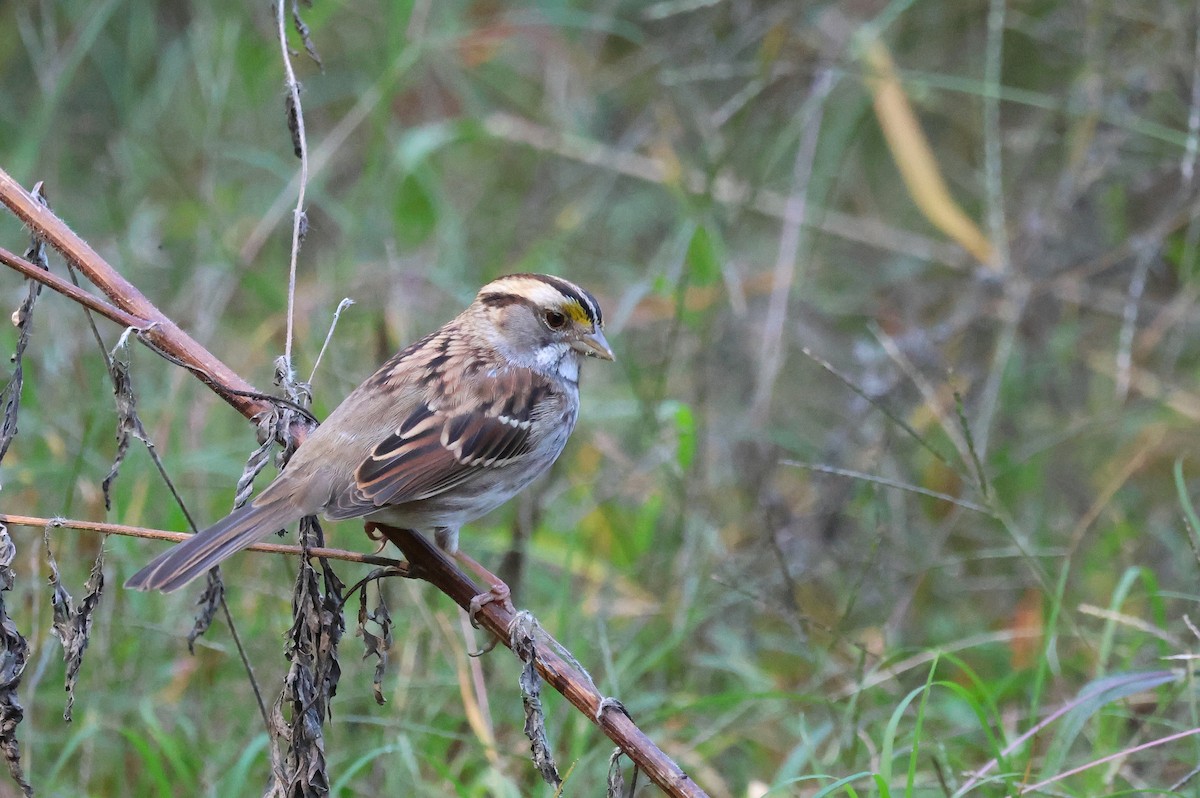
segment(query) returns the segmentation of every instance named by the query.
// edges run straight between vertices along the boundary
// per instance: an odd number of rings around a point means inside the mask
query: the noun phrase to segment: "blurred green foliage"
[[[953,794],[993,757],[1001,759],[968,794],[1003,795],[1048,778],[1044,794],[1096,796],[1167,790],[1190,774],[1199,753],[1194,737],[1147,748],[1068,776],[1072,768],[1200,726],[1190,677],[1155,675],[1194,649],[1198,562],[1184,518],[1200,411],[1197,333],[1197,10],[1188,3],[1063,2],[1002,3],[538,2],[317,2],[303,11],[324,69],[297,54],[312,164],[306,239],[297,286],[296,367],[307,377],[339,300],[352,297],[313,383],[321,416],[388,354],[454,315],[486,280],[507,271],[554,271],[588,286],[604,304],[618,364],[587,367],[581,424],[559,466],[532,491],[464,532],[463,547],[488,564],[517,544],[526,558],[517,596],[712,796]],[[283,341],[288,248],[298,166],[285,126],[279,45],[267,4],[37,0],[0,5],[0,166],[27,184],[44,179],[54,209],[172,317],[250,381],[267,388]],[[19,583],[7,602],[34,649],[22,690],[24,767],[42,795],[241,795],[259,792],[269,771],[262,724],[226,629],[214,628],[190,657],[184,645],[195,595],[132,595],[118,585],[161,547],[127,539],[108,540],[110,579],[80,678],[73,725],[61,723],[61,668],[50,627],[39,531],[14,527]],[[326,745],[335,795],[547,795],[527,757],[514,660],[501,652],[470,661],[455,608],[425,585],[385,584],[397,637],[379,708],[350,636]],[[125,464],[108,514],[98,490],[112,457],[115,416],[103,364],[77,307],[45,291],[37,308],[18,438],[3,465],[3,511],[187,528],[142,450]],[[249,426],[181,370],[138,348],[131,366],[143,420],[196,517],[222,516],[254,438]],[[877,36],[889,49],[953,199],[1009,257],[978,265],[917,210],[882,134],[861,49]],[[231,606],[269,699],[278,690],[294,563],[242,555],[226,569]],[[549,731],[571,795],[600,792],[611,744],[557,696],[547,697]],[[68,584],[79,590],[100,540],[61,529],[51,535]],[[805,200],[796,258],[781,258],[790,201]],[[485,672],[484,730],[468,723],[473,666]],[[356,524],[332,527],[334,545],[367,550]],[[0,243],[21,250],[25,232],[0,216]],[[1072,708],[1025,743],[1017,739],[1059,708]],[[25,287],[11,274],[0,289],[15,308]]]

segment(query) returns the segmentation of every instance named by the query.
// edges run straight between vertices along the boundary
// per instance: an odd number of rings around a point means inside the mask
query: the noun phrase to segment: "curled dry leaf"
[[[306,798],[326,795],[330,789],[324,749],[323,723],[330,713],[330,703],[336,692],[341,673],[337,656],[344,625],[342,611],[344,587],[325,559],[321,560],[323,584],[318,582],[316,572],[309,559],[302,560],[293,598],[294,623],[288,634],[285,655],[291,664],[274,712],[272,761],[279,763],[274,784],[268,788],[267,795]],[[323,538],[317,518],[307,517],[301,521],[301,542],[307,546],[322,546]],[[278,739],[287,742],[287,751],[278,752]],[[290,709],[290,721],[285,718]]]
[[[559,787],[562,783],[546,733],[545,718],[540,698],[541,678],[536,669],[535,660],[536,651],[534,635],[540,627],[530,613],[523,612],[518,614],[511,628],[511,649],[524,664],[519,679],[525,715],[524,732],[530,741],[533,761],[545,781],[552,786]]]
[[[90,638],[94,610],[99,602],[104,587],[103,564],[104,548],[100,549],[84,587],[85,593],[77,606],[62,583],[57,564],[50,547],[49,530],[47,526],[44,538],[52,592],[52,607],[53,613],[52,634],[59,639],[63,647],[63,658],[66,663],[65,688],[68,695],[63,716],[68,723],[72,720],[75,685]]]
[[[11,565],[17,551],[5,525],[0,524],[0,752],[8,766],[11,777],[20,787],[24,795],[32,796],[34,791],[24,775],[20,759],[20,745],[15,733],[24,716],[23,708],[17,698],[17,693],[28,658],[28,643],[7,613],[2,593],[10,591],[15,581],[15,574]]]
[[[24,718],[24,711],[17,694],[28,659],[28,643],[8,614],[3,594],[10,591],[15,583],[15,573],[11,567],[17,551],[5,525],[0,523],[0,752],[8,767],[11,776],[25,796],[33,796],[33,789],[24,774],[20,758],[20,745],[16,735],[17,728]],[[34,305],[40,292],[40,284],[30,281],[25,297],[12,316],[12,322],[18,329],[18,341],[11,359],[13,366],[12,376],[0,392],[3,416],[0,422],[0,461],[4,457],[18,431],[17,422],[23,383],[23,356],[31,336]],[[44,242],[34,235],[25,258],[48,270]],[[40,182],[34,189],[33,196],[42,203]]]
[[[205,578],[205,587],[196,603],[198,608],[193,621],[193,625],[187,636],[187,642],[190,653],[194,654],[194,645],[196,640],[207,632],[221,607],[224,597],[225,589],[219,568],[213,568],[208,571]]]
[[[311,38],[310,30],[306,23],[304,22],[300,13],[299,4],[293,0],[291,7],[291,15],[294,28],[301,37],[306,53],[315,63],[319,68],[323,69],[322,61]],[[305,0],[304,5],[311,8],[311,1]]]
[[[117,413],[117,447],[110,470],[102,483],[102,491],[106,510],[111,510],[111,488],[118,476],[120,468],[128,452],[131,436],[141,440],[148,448],[153,448],[136,409],[136,398],[133,390],[127,357],[128,351],[127,347],[118,347],[118,350],[124,350],[124,357],[115,351],[109,361],[109,369],[112,380]]]
[[[23,384],[23,356],[31,337],[33,320],[33,309],[40,292],[41,285],[30,279],[25,297],[12,316],[12,322],[18,329],[18,340],[10,360],[13,366],[11,378],[0,392],[0,402],[3,408],[3,416],[0,422],[0,460],[2,460],[18,431],[17,422]],[[48,270],[44,243],[35,237],[30,247],[25,253],[26,259]]]
[[[368,611],[366,584],[360,589],[360,601],[356,634],[364,639],[364,659],[374,655],[377,659],[373,680],[374,697],[378,705],[386,704],[381,685],[387,667],[388,655],[393,641],[391,620],[381,591],[378,595],[378,603],[374,610]],[[379,625],[382,634],[376,635],[366,627],[369,621]]]
[[[615,748],[609,759],[609,768],[607,778],[607,798],[621,798],[627,794],[623,775],[620,762],[623,752],[620,748]]]

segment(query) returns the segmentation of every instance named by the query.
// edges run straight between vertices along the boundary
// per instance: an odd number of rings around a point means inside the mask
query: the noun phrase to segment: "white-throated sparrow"
[[[455,319],[396,354],[356,389],[329,416],[297,450],[282,473],[250,503],[156,558],[127,581],[128,588],[174,591],[238,551],[302,517],[320,514],[331,520],[359,518],[389,526],[433,533],[440,548],[455,555],[459,528],[509,500],[557,460],[575,424],[579,406],[578,383],[581,356],[614,359],[603,333],[601,309],[590,293],[559,277],[518,273],[485,284],[472,304]]]

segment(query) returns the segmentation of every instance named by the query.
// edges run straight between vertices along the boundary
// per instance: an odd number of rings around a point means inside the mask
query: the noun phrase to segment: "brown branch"
[[[118,324],[140,330],[152,324],[146,320],[125,312],[83,290],[74,284],[1,247],[0,248],[0,262],[39,283],[94,311]]]
[[[255,389],[172,322],[54,214],[36,201],[0,168],[0,202],[84,273],[118,309],[146,324],[128,324],[128,318],[117,323],[140,328],[142,339],[188,368],[241,414],[250,419],[271,408],[266,400],[239,394],[256,393]],[[547,682],[601,728],[667,795],[679,798],[703,798],[707,795],[618,708],[599,694],[589,678],[543,641],[535,642],[536,668]],[[431,583],[465,609],[481,590],[434,546],[414,532],[380,528],[404,553],[410,564],[410,572]],[[516,615],[496,603],[484,605],[478,614],[481,624],[507,644]],[[139,531],[136,536],[183,540],[185,535],[89,522],[71,522],[77,528],[117,535],[117,529]],[[54,520],[12,515],[0,515],[14,524],[42,526]],[[107,318],[118,320],[75,293],[63,294],[104,314]],[[294,547],[260,544],[257,548],[271,551],[290,550]],[[25,274],[20,265],[5,258],[3,263]],[[297,429],[292,433],[302,437],[304,430]]]
[[[59,252],[78,269],[120,310],[139,320],[140,324],[128,324],[129,319],[117,322],[142,329],[141,339],[186,366],[223,399],[248,418],[272,409],[267,401],[244,395],[259,393],[255,388],[184,332],[50,210],[36,200],[0,167],[0,201],[19,219]],[[113,319],[100,305],[90,304],[80,296],[59,292]],[[27,274],[57,290],[61,289],[37,275]],[[4,264],[25,273],[18,265],[6,257]],[[302,437],[305,431],[297,429],[293,432]]]
[[[5,513],[0,513],[0,524],[38,528],[51,527],[146,539],[180,542],[192,537],[189,533],[179,533],[156,529],[111,523],[59,518],[48,518]],[[314,547],[306,549],[300,546],[280,544],[260,543],[249,546],[246,550],[280,555],[307,556],[388,567],[406,574],[409,564],[397,559],[332,548]]]
[[[613,706],[597,690],[591,680],[544,642],[535,641],[536,667],[543,678],[594,723],[634,761],[644,773],[670,796],[698,798],[706,795],[621,709]],[[469,609],[472,599],[483,592],[436,547],[423,536],[411,531],[375,525],[375,529],[382,533],[401,550],[412,565],[416,576],[431,583],[465,609]],[[517,616],[498,601],[482,605],[476,616],[478,623],[511,647],[510,633]],[[601,704],[608,704],[602,713]]]

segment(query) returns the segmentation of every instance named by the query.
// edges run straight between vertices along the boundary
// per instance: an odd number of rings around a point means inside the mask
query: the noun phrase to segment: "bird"
[[[368,523],[432,534],[439,549],[481,569],[458,548],[459,528],[508,501],[549,468],[562,452],[578,418],[580,365],[584,357],[615,360],[605,335],[601,308],[592,294],[564,278],[543,274],[521,273],[501,277],[483,286],[471,304],[453,320],[395,354],[343,400],[298,448],[278,476],[249,503],[163,553],[127,580],[127,588],[174,592],[239,551],[306,516],[321,515],[331,521],[360,518]],[[480,596],[472,607],[493,599]]]

